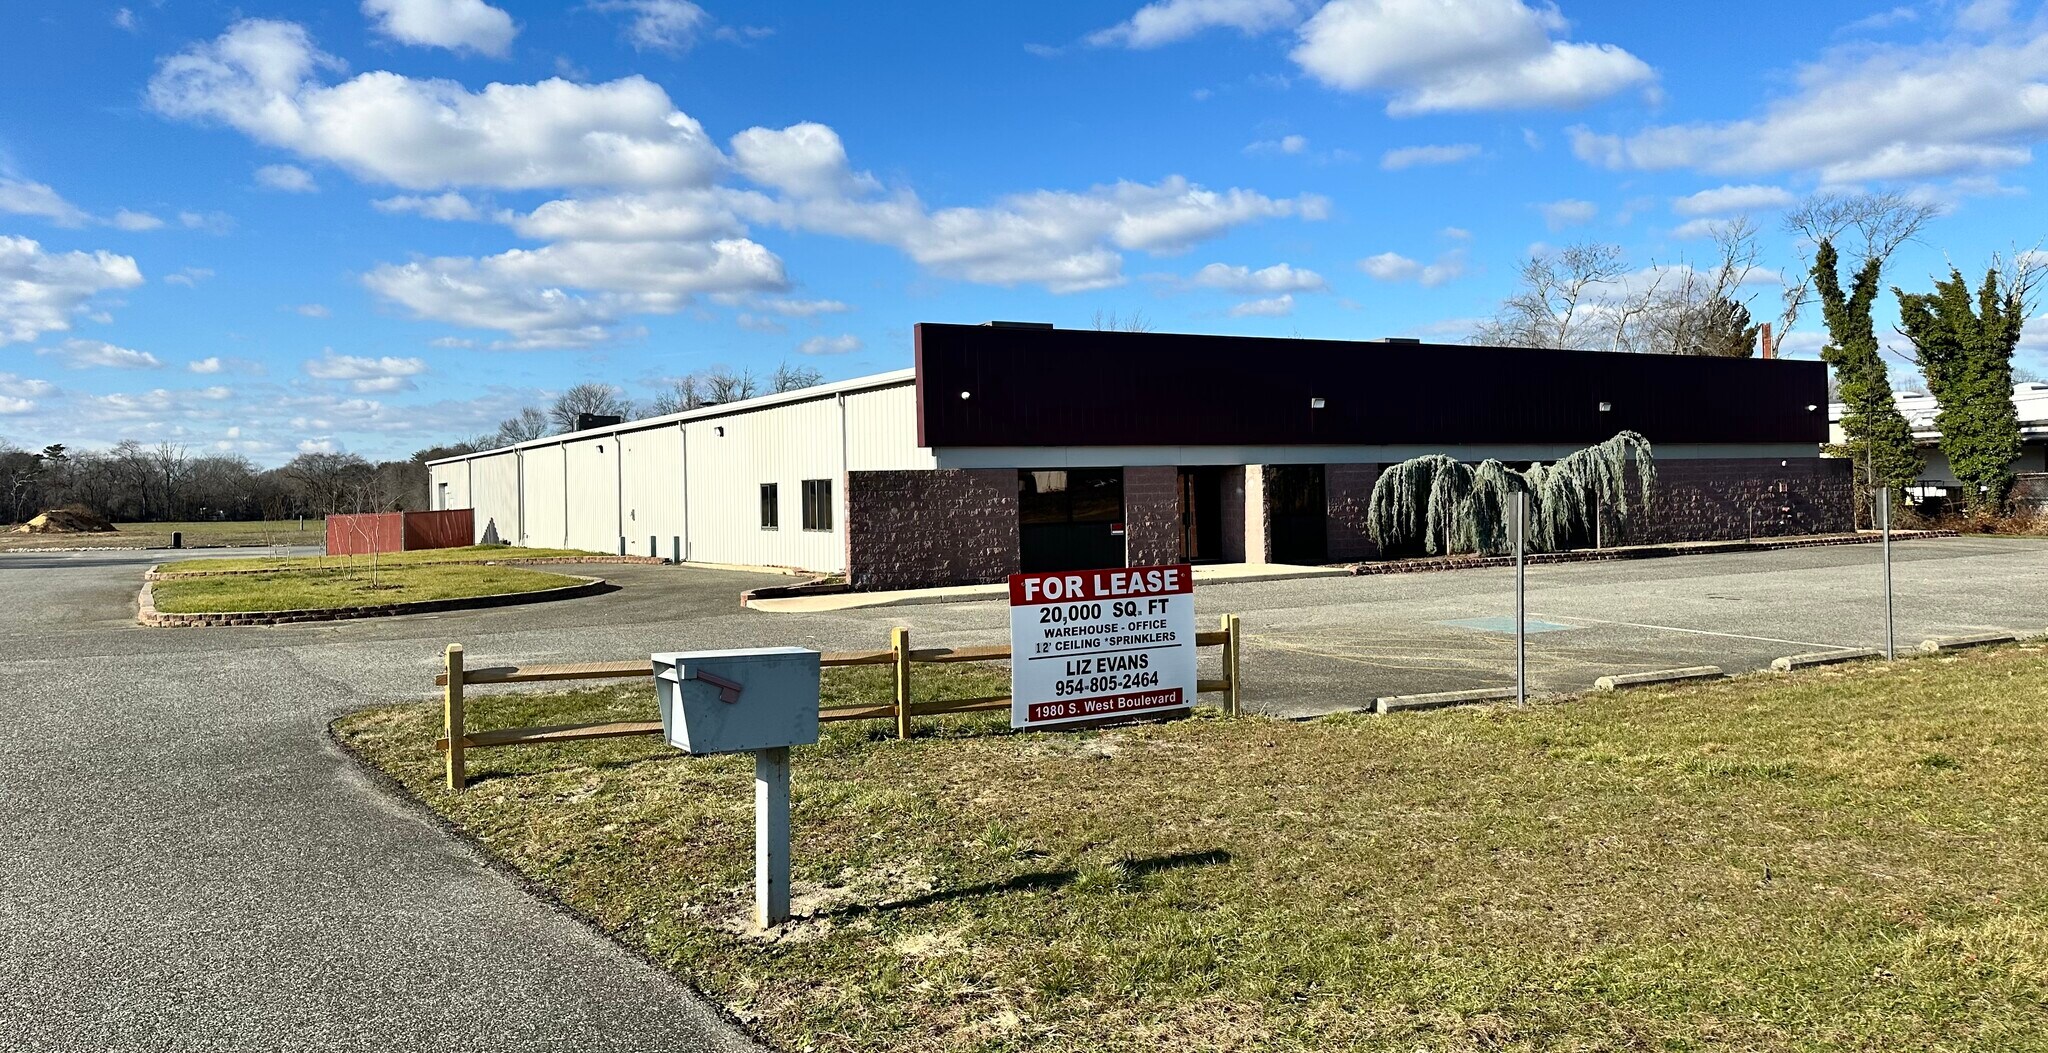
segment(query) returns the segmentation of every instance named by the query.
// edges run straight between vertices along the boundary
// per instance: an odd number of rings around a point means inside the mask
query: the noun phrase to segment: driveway
[[[244,629],[141,629],[131,621],[147,553],[0,554],[0,773],[0,884],[8,898],[0,938],[0,1048],[41,1050],[448,1049],[704,1050],[745,1046],[696,996],[488,868],[465,844],[391,799],[327,742],[325,727],[335,715],[375,703],[428,696],[443,645],[464,642],[475,665],[514,660],[622,659],[661,650],[779,643],[841,649],[885,647],[889,625],[908,625],[919,644],[982,644],[1006,639],[1006,607],[980,602],[796,615],[749,612],[736,603],[741,589],[784,579],[761,574],[635,566],[600,569],[625,587],[610,595],[546,605],[348,623]],[[1557,627],[1529,638],[1532,677],[1538,690],[1584,690],[1600,674],[1706,663],[1752,670],[1785,653],[1877,644],[1883,634],[1876,546],[1857,546],[1530,569],[1530,615]],[[1197,590],[1203,620],[1239,612],[1247,631],[1247,702],[1258,710],[1299,715],[1365,704],[1378,695],[1511,683],[1512,638],[1483,621],[1511,613],[1511,571],[1229,584]],[[1900,646],[1933,634],[2048,628],[2048,541],[1970,538],[1896,545]]]

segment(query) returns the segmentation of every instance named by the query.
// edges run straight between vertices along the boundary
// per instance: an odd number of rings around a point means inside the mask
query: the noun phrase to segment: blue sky
[[[305,449],[390,457],[472,433],[579,380],[611,381],[646,399],[668,378],[716,364],[767,372],[786,359],[840,378],[909,365],[912,323],[1007,318],[1086,326],[1097,312],[1140,313],[1162,331],[1461,340],[1509,291],[1528,253],[1584,239],[1619,243],[1637,267],[1702,257],[1701,225],[1747,213],[1762,226],[1770,272],[1796,266],[1799,247],[1777,230],[1783,204],[1819,189],[1903,190],[1945,210],[1889,275],[1915,288],[1950,258],[1968,271],[2042,239],[2033,144],[2048,134],[2048,20],[2038,6],[1992,0],[1899,5],[1731,3],[1674,16],[1666,5],[1506,0],[1165,0],[1027,5],[376,0],[329,2],[0,4],[0,436],[27,446],[173,440],[274,465]],[[1818,319],[1807,317],[1787,347],[1813,355]],[[2025,354],[2037,369],[2048,340],[2036,326]],[[1765,282],[1753,308],[1775,314],[1776,283]]]

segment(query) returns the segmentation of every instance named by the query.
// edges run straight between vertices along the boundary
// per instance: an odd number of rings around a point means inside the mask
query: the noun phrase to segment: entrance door
[[[1270,515],[1271,559],[1278,563],[1312,565],[1326,562],[1327,544],[1324,465],[1278,465],[1265,468],[1266,496]]]
[[[1126,566],[1122,469],[1073,469],[1069,470],[1024,470],[1019,472],[1020,565],[1025,572],[1113,568]]]
[[[1190,563],[1216,562],[1222,559],[1222,495],[1223,469],[1215,466],[1180,468],[1178,478],[1180,521],[1180,551],[1182,561]]]

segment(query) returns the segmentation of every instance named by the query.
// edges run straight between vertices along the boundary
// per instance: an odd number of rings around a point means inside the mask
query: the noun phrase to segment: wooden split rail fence
[[[467,782],[466,751],[475,749],[663,733],[661,722],[618,722],[475,730],[467,728],[465,707],[468,688],[490,685],[587,680],[653,678],[650,660],[465,668],[465,650],[460,643],[447,646],[445,671],[436,675],[435,684],[444,687],[444,730],[435,747],[445,753],[448,788],[461,791]],[[911,717],[1010,709],[1011,699],[1005,696],[911,702],[912,668],[918,664],[1007,661],[1012,657],[1008,646],[911,648],[909,629],[893,628],[890,649],[823,653],[820,663],[823,668],[893,665],[894,699],[888,703],[829,707],[820,711],[821,722],[893,718],[899,739],[909,739]],[[1240,714],[1241,636],[1238,615],[1223,615],[1219,630],[1196,633],[1196,646],[1221,646],[1222,678],[1199,680],[1198,693],[1223,693],[1222,711],[1233,716]]]

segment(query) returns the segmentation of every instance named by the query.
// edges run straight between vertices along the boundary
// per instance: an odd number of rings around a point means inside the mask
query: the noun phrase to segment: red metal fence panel
[[[353,514],[327,516],[325,552],[330,555],[348,555],[468,546],[474,542],[473,513],[469,508],[434,512]]]
[[[469,509],[404,513],[403,518],[403,545],[406,550],[462,547],[474,544],[473,510]]]

